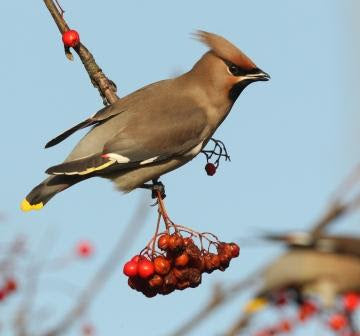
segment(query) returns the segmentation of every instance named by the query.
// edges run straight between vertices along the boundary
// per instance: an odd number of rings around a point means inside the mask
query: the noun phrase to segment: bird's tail
[[[54,196],[58,193],[79,182],[85,178],[77,176],[67,176],[63,175],[61,176],[51,176],[46,179],[41,183],[34,188],[22,201],[20,206],[23,211],[39,210]]]

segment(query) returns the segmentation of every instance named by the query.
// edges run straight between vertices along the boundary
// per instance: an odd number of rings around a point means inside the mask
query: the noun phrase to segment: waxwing
[[[262,287],[260,290],[260,297],[275,290],[287,288],[291,286],[296,287],[304,294],[317,295],[326,307],[331,307],[335,304],[337,295],[351,291],[360,291],[360,239],[353,236],[340,236],[323,234],[315,239],[311,240],[311,233],[301,232],[284,235],[269,235],[267,238],[271,240],[282,241],[287,244],[288,251],[264,269],[261,276],[262,280]]]
[[[144,185],[146,181],[156,180],[162,175],[183,165],[198,155],[230,111],[235,101],[246,86],[255,81],[266,81],[271,77],[256,66],[246,55],[224,38],[216,34],[200,31],[197,34],[198,39],[208,46],[210,50],[203,55],[190,71],[178,77],[153,83],[138,90],[102,109],[92,116],[59,135],[47,144],[46,148],[56,145],[78,130],[92,125],[91,130],[83,137],[63,163],[50,167],[46,172],[50,176],[32,190],[22,202],[21,207],[24,211],[41,208],[57,193],[85,179],[96,176],[112,179],[121,191],[128,192]]]

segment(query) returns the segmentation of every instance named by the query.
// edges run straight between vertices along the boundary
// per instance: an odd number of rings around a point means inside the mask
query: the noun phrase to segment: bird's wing
[[[96,113],[90,117],[81,122],[67,130],[62,133],[51,140],[45,145],[45,149],[51,147],[61,142],[77,131],[84,128],[104,122],[113,117],[117,115],[122,113],[127,110],[133,105],[140,101],[144,93],[144,92],[155,89],[165,81],[161,81],[149,85],[142,88],[125,97],[120,99],[111,105],[105,107],[101,109]]]
[[[119,108],[118,104],[114,103],[114,104],[106,107],[98,111],[97,113],[62,133],[51,140],[45,145],[45,149],[51,147],[61,142],[77,131],[84,128],[94,125],[107,120],[124,111],[121,107]]]
[[[173,108],[165,112],[160,108],[163,113],[143,113],[140,117],[136,118],[136,112],[129,112],[130,120],[127,120],[127,125],[105,143],[101,152],[97,152],[78,159],[71,160],[49,168],[46,172],[53,175],[84,175],[109,169],[128,169],[133,167],[146,165],[166,160],[173,157],[185,155],[190,151],[198,146],[198,151],[200,151],[202,143],[207,133],[207,121],[205,111],[199,107],[195,107],[191,104],[184,104],[183,110],[177,111]],[[114,127],[118,121],[116,118],[122,118],[118,116],[106,123],[114,123]]]

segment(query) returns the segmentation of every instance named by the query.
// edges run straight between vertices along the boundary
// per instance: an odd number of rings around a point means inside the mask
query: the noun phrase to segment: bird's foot
[[[160,194],[162,199],[164,199],[166,196],[165,191],[165,187],[163,183],[157,180],[153,180],[151,184],[144,184],[140,187],[146,189],[151,190],[152,193],[151,196],[153,199],[157,199],[158,197],[158,191]],[[155,205],[157,204],[156,202]]]

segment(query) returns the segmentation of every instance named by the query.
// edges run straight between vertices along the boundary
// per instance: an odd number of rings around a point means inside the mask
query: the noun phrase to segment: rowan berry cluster
[[[295,317],[283,320],[272,326],[263,329],[254,334],[256,336],[273,336],[291,332],[295,328],[299,325],[301,325],[316,316],[321,316],[321,321],[325,321],[327,327],[334,332],[334,334],[341,336],[360,336],[360,334],[353,330],[354,329],[353,318],[355,311],[360,308],[360,292],[349,292],[341,295],[337,301],[336,306],[330,309],[321,306],[320,303],[303,297],[296,289],[287,289],[282,291],[277,291],[270,294],[268,298],[270,303],[274,306],[281,307],[286,305],[295,304],[297,311],[297,313]]]
[[[238,244],[220,242],[212,235],[208,233],[201,234],[197,234],[200,244],[200,249],[194,241],[195,236],[183,237],[181,230],[178,230],[172,234],[166,232],[158,235],[151,241],[152,247],[148,247],[143,250],[141,254],[134,257],[124,265],[123,273],[129,277],[128,283],[131,288],[143,293],[146,297],[152,297],[158,294],[166,295],[176,290],[183,290],[187,288],[194,288],[200,285],[203,273],[211,273],[215,270],[219,270],[224,271],[229,265],[231,260],[239,255],[240,250]],[[208,249],[204,249],[203,244],[203,239],[208,242]],[[158,252],[153,248],[157,241]],[[209,251],[212,246],[215,252]],[[214,240],[210,240],[209,234]]]
[[[16,280],[13,278],[9,278],[5,280],[0,288],[0,302],[5,300],[7,298],[12,294],[16,292],[18,286]]]

